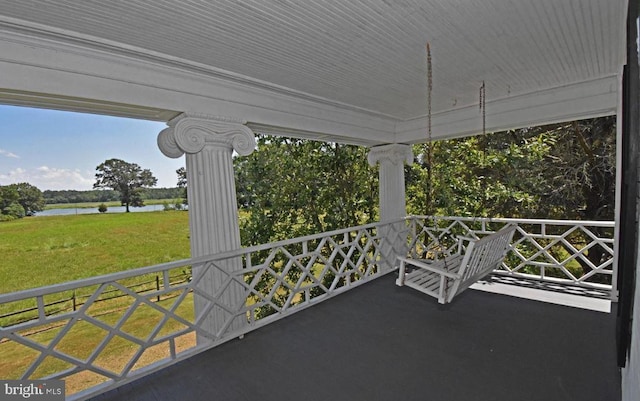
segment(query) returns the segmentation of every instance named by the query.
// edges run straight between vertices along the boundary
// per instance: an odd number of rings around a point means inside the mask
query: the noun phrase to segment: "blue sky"
[[[90,190],[95,180],[96,167],[107,159],[116,158],[139,165],[145,169],[150,169],[158,181],[157,187],[175,187],[177,183],[176,169],[184,166],[184,156],[178,159],[172,159],[165,156],[160,152],[156,141],[158,133],[166,127],[165,123],[69,112],[0,105],[0,186],[26,181],[42,190]]]

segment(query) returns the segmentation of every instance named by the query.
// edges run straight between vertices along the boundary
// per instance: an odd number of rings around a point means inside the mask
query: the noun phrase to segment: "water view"
[[[69,215],[88,214],[99,213],[98,207],[88,208],[72,208],[50,209],[35,213],[35,216],[50,216]],[[130,212],[143,212],[160,211],[164,210],[164,206],[160,203],[155,205],[148,205],[141,207],[130,207]],[[112,206],[107,209],[106,213],[122,213],[126,211],[126,206]]]

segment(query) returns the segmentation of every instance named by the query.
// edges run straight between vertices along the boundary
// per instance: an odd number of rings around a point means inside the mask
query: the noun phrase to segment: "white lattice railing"
[[[513,277],[533,278],[557,285],[611,291],[613,271],[613,222],[492,219],[446,217],[420,217],[384,224],[373,224],[243,249],[203,258],[185,260],[31,290],[0,295],[0,377],[4,379],[64,379],[71,399],[82,399],[127,382],[236,337],[387,273],[393,269],[396,255],[416,254],[427,255],[453,249],[456,235],[480,236],[496,231],[506,224],[516,224],[518,229],[501,273]],[[204,285],[207,273],[217,273],[217,284],[213,287]],[[212,326],[205,323],[212,314],[223,319]],[[238,270],[228,271],[229,265],[238,266]]]
[[[498,230],[507,224],[517,225],[517,230],[512,241],[511,248],[501,268],[494,273],[516,278],[533,279],[545,283],[547,289],[565,290],[573,288],[578,293],[585,295],[597,295],[607,294],[615,300],[614,239],[614,221],[579,221],[531,219],[412,216],[408,218],[410,229],[410,253],[431,257],[441,252],[451,252],[456,245],[455,236],[460,235],[477,238]]]
[[[129,381],[243,334],[391,271],[397,252],[406,253],[407,226],[403,220],[393,223],[368,225],[248,248],[204,258],[186,260],[149,267],[42,288],[0,295],[0,376],[4,379],[64,379],[71,399],[82,399]],[[211,293],[202,289],[203,276],[212,271],[218,271],[223,278]],[[224,321],[213,329],[203,323],[211,313],[224,317]],[[236,302],[227,293],[233,287],[242,288],[244,296]],[[241,269],[233,272],[224,271],[230,260],[241,261]],[[194,313],[194,299],[199,304],[198,313]],[[140,282],[151,284],[141,287]]]

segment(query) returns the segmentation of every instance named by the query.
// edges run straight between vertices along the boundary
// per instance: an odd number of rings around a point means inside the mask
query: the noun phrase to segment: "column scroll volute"
[[[191,154],[197,153],[203,150],[205,146],[209,145],[227,147],[234,150],[240,155],[248,155],[252,153],[256,146],[255,136],[252,130],[241,121],[207,116],[196,116],[183,114],[168,122],[169,127],[160,132],[158,139],[158,145],[160,149],[167,157],[176,158],[186,153]]]

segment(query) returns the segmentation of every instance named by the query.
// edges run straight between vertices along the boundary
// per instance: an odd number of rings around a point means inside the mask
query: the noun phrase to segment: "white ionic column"
[[[192,257],[199,257],[241,248],[232,154],[234,150],[241,155],[249,155],[256,146],[254,133],[240,121],[232,121],[208,116],[183,114],[168,122],[169,127],[159,133],[158,144],[160,149],[167,157],[176,158],[186,154],[187,188],[189,207],[189,217],[191,252]],[[209,267],[203,272],[204,266],[193,266],[193,277],[204,274],[203,278],[196,287],[200,291],[211,296],[217,296],[222,293],[220,300],[224,305],[211,307],[211,303],[204,297],[194,294],[196,321],[202,320],[202,326],[211,336],[198,335],[198,344],[208,342],[207,337],[214,338],[224,333],[238,329],[246,322],[246,318],[240,316],[233,318],[230,312],[244,305],[246,295],[243,287],[237,283],[226,287],[221,286],[229,276],[226,272],[236,271],[242,268],[241,258],[233,258]]]
[[[368,162],[372,166],[379,162],[379,199],[380,219],[382,223],[399,219],[406,216],[406,201],[404,167],[405,163],[409,165],[413,164],[413,155],[411,146],[403,144],[390,144],[371,148],[368,155]],[[385,269],[391,269],[396,265],[395,260],[396,256],[406,256],[407,250],[405,223],[401,222],[388,228],[382,229],[380,234],[388,239],[383,243],[381,267]]]
[[[380,211],[380,220],[383,222],[398,219],[406,216],[406,201],[404,171],[404,163],[411,165],[413,162],[413,155],[411,146],[403,144],[390,144],[371,148],[368,155],[368,161],[371,166],[380,163],[379,173]]]

